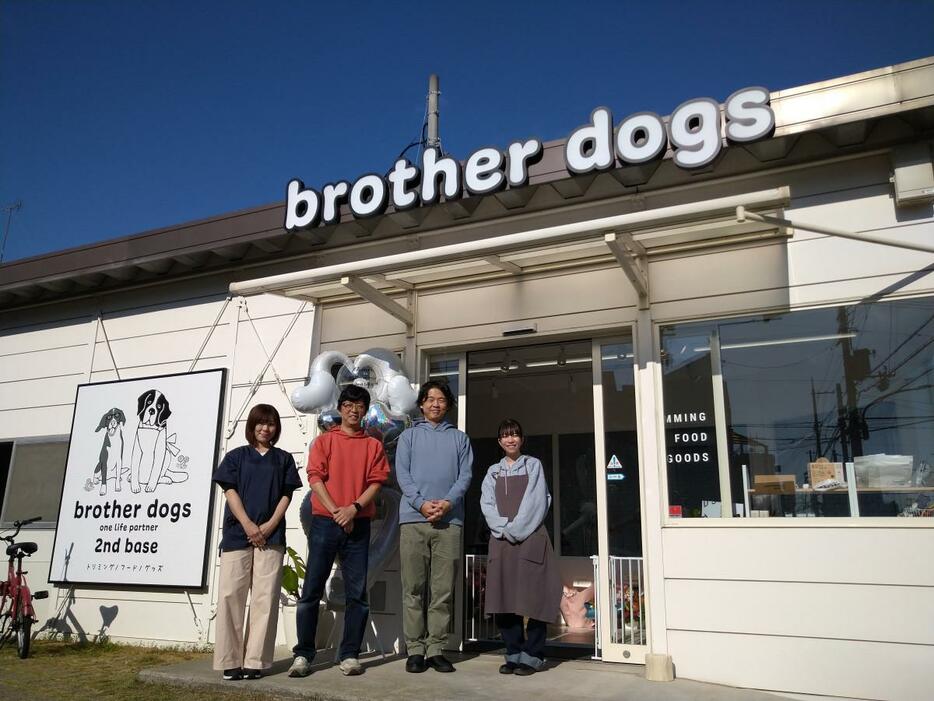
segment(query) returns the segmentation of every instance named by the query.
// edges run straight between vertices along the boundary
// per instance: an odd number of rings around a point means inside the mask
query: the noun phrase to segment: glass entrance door
[[[595,414],[596,474],[600,541],[597,568],[598,647],[603,660],[643,663],[647,644],[645,595],[646,574],[643,554],[641,488],[638,441],[638,426],[633,343],[631,333],[619,338],[593,341],[593,377]]]
[[[594,583],[593,557],[598,549],[591,341],[587,340],[475,351],[466,355],[466,428],[474,449],[474,479],[466,498],[468,504],[479,505],[481,484],[488,468],[503,456],[497,442],[497,428],[502,419],[513,418],[521,422],[526,437],[522,452],[541,459],[553,502],[545,523],[558,558],[563,583],[576,602],[571,619],[548,627],[548,645],[574,648],[588,657],[594,649],[596,611],[586,592]],[[478,508],[468,508],[464,531],[467,610],[465,627],[466,639],[493,639],[497,635],[491,621],[482,614],[483,577],[489,532]]]
[[[638,425],[632,334],[610,339],[584,340],[491,349],[428,358],[428,377],[449,383],[459,405],[451,418],[471,437],[475,457],[473,482],[468,493],[464,535],[464,573],[457,590],[457,607],[463,611],[451,633],[467,643],[496,643],[498,632],[483,610],[484,580],[489,533],[479,509],[480,487],[488,467],[502,457],[496,438],[499,422],[507,417],[519,420],[527,436],[523,451],[542,460],[553,503],[545,522],[558,557],[565,593],[560,621],[548,628],[548,645],[573,655],[599,655],[606,660],[643,663],[646,641],[641,494],[637,429]]]

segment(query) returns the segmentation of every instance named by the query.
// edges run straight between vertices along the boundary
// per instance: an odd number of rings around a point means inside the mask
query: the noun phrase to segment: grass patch
[[[142,683],[136,680],[137,673],[144,668],[210,657],[210,653],[190,650],[176,650],[103,643],[69,643],[54,641],[34,640],[29,658],[21,660],[17,657],[15,645],[6,644],[0,651],[0,698],[21,701],[75,701],[109,699],[132,701],[209,701],[216,699],[271,701],[272,697],[260,694],[246,694],[234,691],[226,693],[213,689],[203,691]]]

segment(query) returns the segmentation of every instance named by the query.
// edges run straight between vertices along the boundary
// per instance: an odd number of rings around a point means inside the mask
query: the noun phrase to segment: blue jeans
[[[544,666],[544,651],[547,633],[547,623],[530,617],[524,631],[523,628],[523,617],[516,614],[506,613],[499,613],[494,616],[506,648],[506,661],[516,664],[525,664],[539,670]]]
[[[370,518],[355,519],[353,531],[348,534],[330,517],[313,516],[308,536],[308,556],[301,596],[298,601],[296,615],[297,636],[298,641],[293,650],[294,656],[304,656],[310,661],[314,659],[316,648],[315,641],[319,616],[320,602],[336,556],[340,556],[340,563],[345,593],[345,612],[342,638],[338,655],[340,660],[358,657],[365,632],[369,611],[366,587],[370,530]]]

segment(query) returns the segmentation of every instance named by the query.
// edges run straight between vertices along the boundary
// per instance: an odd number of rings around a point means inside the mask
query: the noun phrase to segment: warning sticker
[[[610,460],[607,465],[606,470],[618,470],[623,469],[623,466],[615,454],[613,454]]]

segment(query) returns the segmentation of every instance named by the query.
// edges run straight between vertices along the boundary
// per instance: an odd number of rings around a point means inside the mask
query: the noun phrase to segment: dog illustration
[[[116,406],[103,415],[95,432],[105,429],[103,442],[93,477],[94,483],[100,482],[99,494],[104,496],[107,492],[107,481],[113,479],[115,491],[120,491],[120,487],[123,468],[123,453],[124,449],[123,430],[126,420],[124,412]]]
[[[187,473],[178,473],[169,469],[173,456],[178,454],[179,450],[175,444],[176,434],[168,435],[166,423],[172,414],[168,400],[158,389],[150,389],[139,396],[137,413],[139,420],[134,441],[129,471],[131,488],[134,493],[138,493],[144,484],[146,492],[154,492],[158,484],[169,484],[187,479]]]

